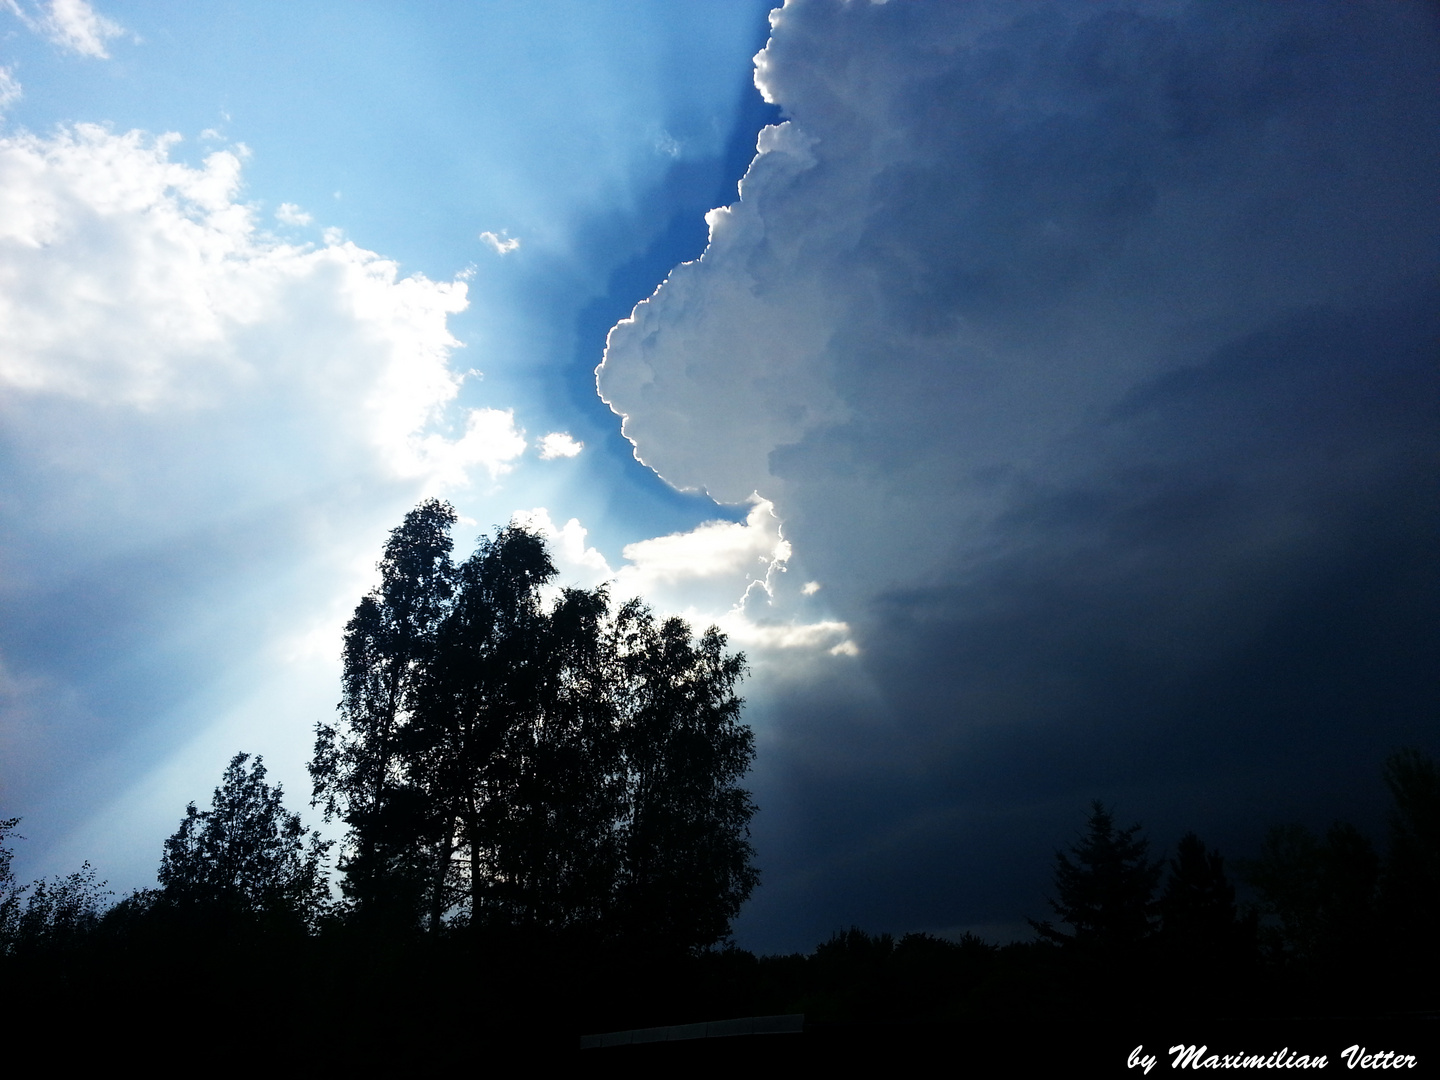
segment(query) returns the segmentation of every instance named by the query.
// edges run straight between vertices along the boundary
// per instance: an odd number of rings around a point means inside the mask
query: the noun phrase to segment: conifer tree
[[[1043,937],[1062,944],[1077,946],[1097,955],[1114,956],[1134,953],[1153,930],[1154,904],[1153,897],[1162,866],[1147,859],[1148,843],[1140,834],[1140,825],[1117,830],[1112,815],[1098,799],[1093,804],[1085,835],[1069,854],[1057,851],[1054,878],[1056,896],[1049,903],[1059,918],[1073,928],[1073,934],[1057,930],[1047,921],[1030,923]]]

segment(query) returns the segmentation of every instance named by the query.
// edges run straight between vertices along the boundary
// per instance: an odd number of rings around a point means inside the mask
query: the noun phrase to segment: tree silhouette
[[[1049,903],[1061,920],[1073,927],[1073,934],[1058,930],[1047,921],[1028,920],[1045,939],[1077,948],[1097,958],[1118,959],[1133,956],[1153,930],[1153,896],[1162,868],[1147,859],[1148,842],[1139,835],[1140,825],[1118,830],[1109,811],[1098,800],[1093,803],[1085,834],[1069,855],[1057,851],[1054,878],[1055,896]]]
[[[1234,889],[1225,872],[1222,855],[1209,849],[1192,831],[1181,838],[1175,857],[1169,860],[1169,874],[1157,905],[1160,921],[1158,942],[1171,997],[1192,1009],[1219,1008],[1233,1003],[1237,993],[1245,991],[1257,957],[1256,926],[1253,915],[1241,919],[1236,906]]]
[[[1390,819],[1390,847],[1382,874],[1380,902],[1393,953],[1402,958],[1402,966],[1415,977],[1440,962],[1440,931],[1436,928],[1435,913],[1440,910],[1440,773],[1435,762],[1413,747],[1397,751],[1386,760],[1383,776],[1394,803]]]
[[[1273,826],[1266,835],[1259,858],[1241,864],[1246,879],[1260,897],[1260,910],[1266,921],[1261,927],[1261,939],[1272,964],[1284,967],[1297,967],[1305,971],[1347,969],[1363,958],[1372,945],[1379,860],[1370,842],[1351,825],[1337,821],[1321,839],[1301,824]]]
[[[22,889],[16,886],[12,867],[13,853],[8,843],[19,824],[20,818],[0,819],[0,955],[7,953],[12,947],[17,935]]]
[[[7,843],[19,824],[20,818],[0,819],[0,955],[50,953],[79,945],[99,924],[109,904],[111,893],[88,862],[71,875],[33,882],[28,886],[19,886],[15,881],[12,868],[13,853]]]
[[[564,593],[554,613],[544,611],[539,592],[557,573],[540,536],[521,527],[508,527],[481,541],[475,553],[458,569],[455,599],[438,632],[411,735],[416,775],[440,823],[442,840],[432,890],[432,928],[442,910],[462,901],[472,922],[492,920],[550,923],[558,919],[556,860],[567,847],[584,848],[552,817],[546,787],[574,787],[580,779],[554,775],[567,745],[582,734],[563,722],[558,711],[566,692],[567,674],[555,638],[556,614],[577,601],[578,593]]]
[[[331,843],[302,827],[299,815],[285,811],[282,788],[266,785],[263,760],[238,752],[214,792],[211,809],[199,812],[192,801],[177,831],[166,841],[159,873],[163,901],[172,906],[198,908],[223,918],[258,918],[272,923],[312,926],[328,904],[328,888],[321,864]]]
[[[1189,832],[1179,841],[1175,858],[1169,861],[1170,872],[1157,906],[1161,919],[1161,931],[1172,948],[1188,955],[1200,956],[1226,942],[1234,933],[1238,918],[1234,890],[1224,872],[1224,861],[1220,854],[1209,850],[1194,832]]]
[[[314,785],[312,804],[322,806],[327,820],[338,814],[350,828],[341,861],[343,891],[364,916],[386,922],[412,923],[430,903],[436,862],[444,862],[445,853],[436,851],[436,830],[426,793],[416,789],[411,728],[419,687],[434,653],[436,633],[449,610],[454,589],[450,531],[456,516],[450,505],[431,498],[419,504],[389,536],[379,565],[381,584],[361,601],[345,630],[339,724],[317,726],[314,753],[309,767]]]
[[[724,637],[712,628],[696,642],[682,619],[658,622],[642,604],[632,601],[612,616],[606,590],[562,589],[548,604],[541,594],[557,575],[542,536],[516,524],[495,531],[458,569],[449,562],[452,509],[432,500],[417,507],[391,535],[381,564],[382,586],[362,601],[347,629],[344,687],[339,724],[319,727],[311,770],[317,802],[350,825],[343,863],[346,893],[360,915],[389,900],[402,925],[439,928],[445,921],[586,931],[594,936],[642,938],[667,951],[698,948],[720,940],[757,880],[747,833],[754,806],[739,784],[753,757],[753,738],[739,720],[741,702],[733,691],[744,670],[744,656],[726,654]]]
[[[623,914],[632,934],[657,944],[682,947],[710,944],[721,939],[758,882],[747,825],[755,809],[748,792],[738,787],[754,756],[753,734],[738,721],[743,702],[733,691],[744,670],[744,656],[725,654],[725,637],[712,628],[695,644],[684,621],[672,618],[657,626],[651,612],[635,601],[620,610],[615,629],[625,686],[619,701],[621,743],[625,769],[625,816],[621,831],[624,862],[620,890]]]

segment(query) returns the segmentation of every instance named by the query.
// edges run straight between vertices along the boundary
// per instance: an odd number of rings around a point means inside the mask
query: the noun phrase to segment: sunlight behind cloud
[[[632,566],[621,571],[621,579],[660,585],[685,580],[751,573],[763,566],[762,580],[776,566],[782,567],[791,554],[790,544],[780,537],[779,521],[769,501],[756,497],[744,523],[717,521],[703,524],[691,531],[641,541],[625,546],[623,553]]]
[[[714,624],[763,664],[780,652],[853,656],[859,653],[846,622],[830,619],[808,620],[794,610],[793,597],[781,596],[777,584],[792,554],[770,502],[756,497],[744,522],[712,521],[685,532],[635,542],[622,549],[626,564],[615,571],[600,551],[587,544],[587,531],[575,517],[558,527],[545,507],[515,513],[512,520],[540,532],[549,542],[559,574],[557,585],[590,588],[606,584],[616,602],[639,596],[663,615],[681,615],[697,630]],[[801,596],[810,596],[814,590],[800,589]]]

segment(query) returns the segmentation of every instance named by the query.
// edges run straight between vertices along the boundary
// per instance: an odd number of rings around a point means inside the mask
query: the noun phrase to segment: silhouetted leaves
[[[432,794],[417,787],[416,752],[411,738],[418,692],[432,662],[439,628],[451,609],[455,571],[449,558],[455,511],[447,504],[433,499],[420,503],[390,535],[379,565],[381,584],[361,601],[345,630],[339,724],[317,726],[315,748],[309,768],[314,782],[313,803],[323,806],[327,820],[337,813],[350,827],[341,859],[342,887],[361,915],[382,925],[413,925],[433,904],[435,863],[444,859]]]
[[[19,824],[20,818],[0,819],[0,955],[7,953],[14,942],[18,927],[21,890],[16,885],[12,870],[13,854],[8,842]]]
[[[345,892],[362,922],[387,909],[391,926],[525,927],[631,941],[662,951],[701,948],[722,939],[757,879],[747,832],[754,805],[739,784],[755,753],[733,689],[745,670],[743,657],[726,653],[724,636],[712,628],[696,641],[682,619],[657,620],[634,600],[612,616],[606,591],[565,589],[548,605],[541,594],[557,573],[541,536],[518,525],[500,529],[457,568],[450,563],[452,508],[432,500],[418,506],[390,536],[381,565],[382,585],[361,602],[346,631],[344,688],[338,725],[319,727],[312,767],[316,800],[350,827],[342,861]]]
[[[1246,878],[1259,895],[1266,922],[1261,929],[1261,938],[1273,963],[1311,967],[1355,954],[1368,941],[1380,863],[1370,843],[1350,825],[1336,822],[1321,840],[1301,824],[1275,825],[1267,835],[1259,858],[1242,863]]]
[[[1435,762],[1413,748],[1399,750],[1386,761],[1383,776],[1394,802],[1390,822],[1390,846],[1381,877],[1380,910],[1390,950],[1400,961],[1400,967],[1409,982],[1418,985],[1422,979],[1433,984],[1433,973],[1440,964],[1440,927],[1435,916],[1440,910],[1440,773]]]
[[[273,922],[313,926],[328,905],[328,888],[322,864],[330,843],[302,827],[299,815],[284,810],[282,788],[266,785],[263,760],[240,753],[233,758],[213,796],[211,809],[199,812],[192,801],[177,831],[166,841],[159,874],[163,898],[168,904],[204,909],[222,917],[258,918]]]
[[[623,788],[620,834],[623,858],[618,897],[630,937],[680,949],[708,945],[726,936],[732,919],[758,882],[747,827],[756,807],[739,784],[754,757],[753,734],[738,721],[742,703],[733,690],[744,671],[744,656],[725,654],[725,638],[712,628],[696,643],[684,621],[672,618],[658,625],[644,606],[632,601],[619,612],[614,629],[622,681],[616,699]]]

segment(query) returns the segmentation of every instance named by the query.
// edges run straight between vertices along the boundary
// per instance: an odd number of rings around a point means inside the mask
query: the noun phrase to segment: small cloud
[[[682,150],[682,144],[668,132],[662,129],[654,144],[656,151],[661,154],[673,158],[678,158]]]
[[[206,128],[201,132],[199,137],[203,140],[209,140],[214,141],[223,139],[223,135],[216,128]]]
[[[820,583],[816,581],[811,581],[804,584],[801,589],[802,595],[809,596],[813,595],[819,591],[822,587]]]
[[[632,565],[621,569],[621,579],[632,576],[641,584],[634,592],[647,594],[655,585],[709,578],[738,578],[745,582],[739,592],[747,592],[751,579],[749,572],[758,561],[769,569],[783,565],[791,556],[791,545],[781,537],[779,520],[773,515],[773,503],[755,496],[745,522],[715,521],[704,523],[688,532],[648,539],[626,545],[621,553]]]
[[[294,226],[302,226],[310,224],[313,219],[311,215],[305,212],[295,203],[281,203],[275,213],[275,218],[284,224]]]
[[[850,636],[851,629],[846,622],[834,620],[806,623],[794,620],[785,622],[754,622],[742,611],[732,610],[715,621],[718,626],[734,644],[742,646],[756,660],[763,662],[763,654],[770,654],[768,659],[775,660],[780,652],[817,654],[823,652],[831,656],[858,656],[861,650]]]
[[[546,434],[540,441],[541,449],[540,456],[542,460],[549,460],[557,458],[571,458],[577,456],[583,448],[583,442],[576,440],[567,433],[561,432]]]
[[[519,248],[521,241],[517,238],[508,238],[508,230],[503,230],[498,234],[488,230],[479,234],[479,239],[489,245],[498,254],[503,256]]]
[[[322,236],[324,243],[328,246],[337,246],[342,245],[345,241],[345,235],[343,230],[337,227],[327,227],[322,232]]]
[[[86,0],[50,0],[39,16],[30,14],[15,0],[8,0],[6,6],[30,29],[41,34],[64,50],[98,59],[110,58],[105,43],[108,39],[123,35],[126,31],[119,24],[97,13]]]
[[[486,468],[492,481],[513,468],[511,463],[523,453],[527,445],[522,431],[515,427],[513,410],[483,408],[469,410],[465,434],[458,439],[451,440],[437,434],[432,434],[417,442],[416,471],[430,474],[437,488],[463,487],[470,483],[470,470],[477,465]]]

